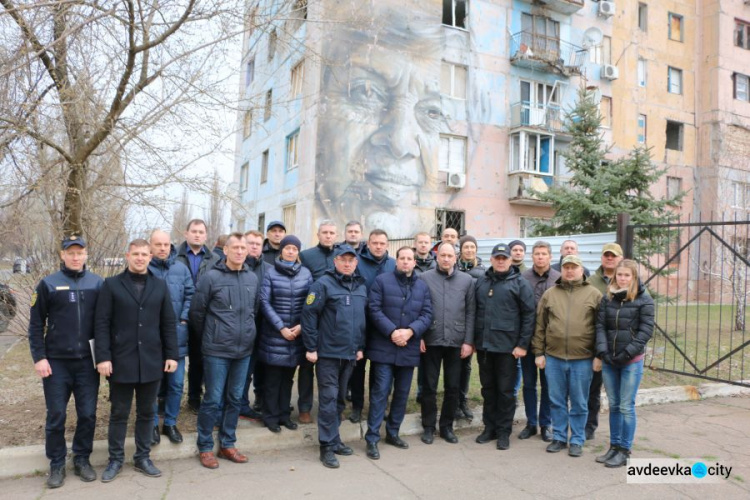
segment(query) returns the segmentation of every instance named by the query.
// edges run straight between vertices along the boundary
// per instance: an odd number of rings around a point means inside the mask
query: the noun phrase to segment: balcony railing
[[[521,102],[511,105],[511,128],[527,127],[531,128],[535,128],[551,132],[563,132],[563,121],[561,109],[557,106],[551,105],[546,106],[525,102]]]
[[[530,171],[519,170],[509,172],[508,183],[508,197],[510,203],[522,205],[549,206],[549,203],[541,201],[537,194],[547,192],[550,186],[554,184],[554,177],[548,174],[546,175]]]
[[[567,76],[575,74],[580,74],[581,68],[585,61],[587,53],[585,49],[554,37],[535,34],[530,32],[522,31],[511,36],[510,51],[511,63],[520,66],[549,71]]]

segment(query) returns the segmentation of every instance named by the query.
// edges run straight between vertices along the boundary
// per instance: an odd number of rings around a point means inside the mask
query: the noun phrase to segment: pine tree
[[[611,160],[606,159],[611,147],[605,146],[600,128],[602,118],[592,90],[580,87],[576,106],[566,115],[565,125],[572,138],[569,149],[563,153],[567,168],[572,174],[568,185],[551,187],[548,191],[535,193],[540,200],[551,203],[556,214],[548,221],[537,224],[536,229],[537,235],[576,234],[615,231],[618,213],[629,213],[633,224],[650,224],[665,223],[675,216],[672,210],[678,206],[685,193],[679,193],[670,199],[655,199],[650,189],[667,170],[652,163],[650,149],[639,147],[634,148],[627,157]],[[636,242],[635,255],[648,255],[665,250],[666,231],[654,231],[651,239]]]

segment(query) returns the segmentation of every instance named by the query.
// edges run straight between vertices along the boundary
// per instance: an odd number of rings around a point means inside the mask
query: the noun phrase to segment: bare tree
[[[192,218],[192,211],[188,201],[188,195],[186,190],[183,190],[182,197],[174,213],[170,237],[172,242],[176,243],[182,240],[184,232],[186,229],[189,222]]]
[[[29,195],[43,179],[54,176],[64,187],[62,231],[67,234],[85,232],[85,193],[93,188],[97,156],[117,157],[125,173],[115,186],[136,188],[141,196],[174,181],[191,181],[182,175],[192,160],[178,157],[186,145],[174,143],[192,135],[203,151],[193,151],[192,161],[212,151],[219,142],[205,126],[204,115],[219,104],[215,99],[220,86],[220,52],[242,32],[243,0],[135,2],[131,0],[111,2],[59,0],[32,4],[1,0],[0,29],[4,48],[0,84],[6,96],[0,104],[0,160],[30,173],[25,186],[15,197],[3,201],[4,208]],[[51,160],[46,168],[34,169],[35,150],[44,146]],[[191,107],[190,117],[179,112]],[[105,190],[113,185],[99,185]]]
[[[205,213],[205,219],[207,226],[207,231],[209,239],[209,243],[213,243],[224,231],[224,213],[226,201],[225,200],[224,190],[222,186],[218,172],[215,169],[211,184],[209,206]]]

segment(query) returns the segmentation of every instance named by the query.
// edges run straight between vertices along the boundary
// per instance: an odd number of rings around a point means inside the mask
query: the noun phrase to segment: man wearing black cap
[[[328,271],[312,285],[302,312],[302,335],[308,361],[316,364],[319,399],[318,428],[320,448],[320,460],[327,468],[339,468],[339,463],[335,455],[352,455],[353,450],[341,442],[339,431],[342,412],[345,406],[346,387],[356,360],[362,359],[365,342],[365,311],[367,303],[367,290],[361,277],[356,275],[357,254],[350,245],[341,245],[335,249],[334,269]]]
[[[276,220],[269,223],[266,229],[266,238],[263,244],[263,260],[272,265],[274,261],[280,255],[280,243],[286,234],[286,228],[283,222]]]
[[[487,271],[484,277],[477,280],[475,287],[476,313],[475,317],[474,342],[480,369],[480,379],[484,401],[483,412],[484,431],[475,440],[481,444],[497,438],[497,449],[508,450],[516,402],[513,391],[517,373],[517,360],[526,356],[534,330],[535,314],[534,294],[529,284],[522,276],[517,267],[512,265],[510,247],[501,243],[493,248],[491,255],[492,268]]]
[[[45,433],[46,456],[50,461],[50,473],[47,483],[49,488],[57,488],[64,484],[67,449],[65,438],[65,426],[68,402],[72,393],[75,399],[77,422],[72,447],[75,473],[85,482],[96,480],[96,474],[88,461],[92,451],[96,420],[96,409],[99,385],[99,376],[93,364],[90,342],[94,335],[94,317],[96,301],[103,282],[102,278],[86,270],[85,264],[87,257],[86,243],[82,237],[73,235],[63,239],[60,256],[62,261],[61,270],[42,279],[32,296],[28,332],[30,348],[35,370],[42,379],[47,411]]]

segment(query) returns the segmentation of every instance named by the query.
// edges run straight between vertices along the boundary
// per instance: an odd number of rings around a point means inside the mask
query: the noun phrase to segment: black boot
[[[606,468],[615,468],[625,466],[627,462],[630,455],[630,451],[622,448],[618,448],[617,453],[604,463]]]
[[[330,447],[320,447],[320,460],[326,468],[339,468],[340,464],[334,453],[333,449]]]
[[[617,454],[618,448],[617,446],[610,446],[609,450],[603,455],[596,457],[595,461],[598,463],[605,463]]]
[[[47,483],[48,488],[52,489],[61,487],[64,483],[66,475],[65,465],[55,467],[51,467]]]

